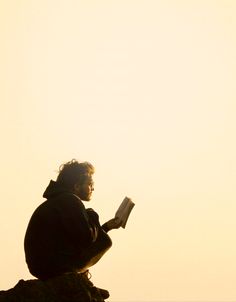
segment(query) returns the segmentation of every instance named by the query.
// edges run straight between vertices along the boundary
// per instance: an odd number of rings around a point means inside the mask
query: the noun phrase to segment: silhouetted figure
[[[99,222],[99,216],[92,208],[86,209],[82,201],[89,201],[94,189],[93,178],[94,168],[89,162],[78,163],[75,159],[60,167],[59,174],[56,181],[51,180],[43,195],[46,200],[36,209],[31,218],[26,232],[24,244],[26,260],[30,273],[39,279],[44,280],[70,272],[84,273],[86,275],[87,269],[96,263],[112,245],[111,240],[107,233],[110,229],[120,228],[120,221],[114,218],[110,220],[101,226]]]

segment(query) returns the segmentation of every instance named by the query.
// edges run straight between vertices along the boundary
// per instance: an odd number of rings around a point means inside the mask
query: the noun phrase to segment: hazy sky
[[[0,102],[1,146],[0,168],[1,185],[0,220],[1,268],[0,289],[12,288],[20,279],[31,279],[24,260],[23,242],[25,231],[32,212],[43,200],[42,195],[50,180],[56,178],[59,165],[73,158],[93,163],[96,168],[94,198],[88,206],[99,212],[101,223],[111,218],[125,195],[130,196],[136,204],[125,230],[115,230],[110,233],[113,240],[113,247],[91,271],[95,285],[111,290],[111,301],[141,300],[236,300],[236,215],[236,144],[235,140],[236,120],[236,1],[130,0],[66,0],[0,0],[1,65],[0,72]]]

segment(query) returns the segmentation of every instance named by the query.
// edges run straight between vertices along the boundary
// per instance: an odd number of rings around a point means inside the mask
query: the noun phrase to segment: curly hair
[[[73,189],[74,185],[78,183],[83,184],[88,177],[92,175],[95,171],[95,170],[92,164],[88,162],[83,162],[79,163],[76,159],[72,159],[72,160],[66,163],[61,165],[59,168],[59,174],[57,178],[57,182],[61,183],[63,186],[69,189]]]

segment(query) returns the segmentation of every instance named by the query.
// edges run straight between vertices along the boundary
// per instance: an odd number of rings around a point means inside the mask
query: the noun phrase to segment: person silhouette
[[[113,218],[102,225],[99,223],[99,215],[91,208],[86,209],[82,201],[90,201],[94,190],[93,174],[95,170],[92,164],[88,162],[79,162],[74,159],[60,166],[58,176],[56,181],[51,180],[43,195],[46,200],[37,207],[30,219],[26,232],[24,240],[25,259],[30,273],[38,279],[45,280],[70,272],[74,272],[88,276],[88,269],[99,261],[112,245],[112,241],[107,233],[111,230],[119,228],[122,225],[118,218]]]

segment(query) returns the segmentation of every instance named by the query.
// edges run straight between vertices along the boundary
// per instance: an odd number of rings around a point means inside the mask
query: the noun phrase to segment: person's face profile
[[[86,177],[85,181],[81,184],[76,186],[76,188],[77,188],[75,193],[77,194],[79,198],[85,201],[90,201],[92,196],[92,192],[94,191],[94,182],[92,176],[90,175],[91,176]]]

